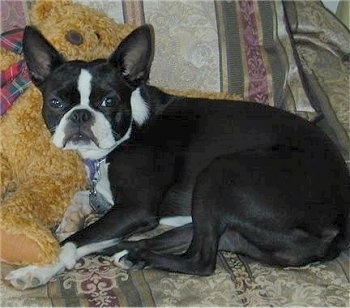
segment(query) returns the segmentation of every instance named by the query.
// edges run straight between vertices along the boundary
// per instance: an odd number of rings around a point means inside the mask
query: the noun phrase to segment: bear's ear
[[[27,25],[24,31],[23,46],[23,50],[24,58],[27,64],[30,74],[31,78],[33,82],[36,86],[40,86],[42,83],[54,69],[61,65],[65,62],[62,56],[58,52],[44,37],[36,28]]]
[[[48,18],[53,10],[57,8],[58,4],[61,7],[71,4],[72,2],[68,0],[53,1],[49,0],[37,0],[31,4],[30,15],[30,19],[33,24],[39,24],[37,23]]]
[[[148,80],[154,53],[154,40],[153,27],[150,25],[144,25],[137,28],[126,37],[108,59],[109,62],[120,69],[125,79],[133,85],[138,86],[139,84]]]

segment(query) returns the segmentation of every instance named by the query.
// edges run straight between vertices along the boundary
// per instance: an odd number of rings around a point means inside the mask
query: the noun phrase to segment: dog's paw
[[[139,270],[145,268],[146,264],[142,259],[138,257],[136,252],[125,250],[124,250],[117,253],[112,256],[112,259],[115,265],[123,269],[130,270]]]
[[[13,286],[17,289],[22,290],[33,288],[46,284],[54,275],[57,271],[54,266],[42,266],[44,267],[36,266],[26,266],[10,272],[5,278]]]
[[[119,252],[114,254],[111,258],[111,259],[115,265],[123,269],[130,269],[133,265],[132,263],[127,260],[128,250],[123,250]]]
[[[60,224],[56,230],[55,233],[60,242],[64,240],[76,232],[83,228],[84,222],[87,216],[91,214],[93,210],[92,209],[89,203],[89,191],[78,191],[72,199],[71,203],[66,210]]]

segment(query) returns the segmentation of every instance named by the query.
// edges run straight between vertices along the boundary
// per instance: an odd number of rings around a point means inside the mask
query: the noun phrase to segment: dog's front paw
[[[5,279],[9,281],[11,285],[18,289],[22,290],[26,289],[33,288],[46,284],[54,275],[58,271],[54,270],[54,266],[42,266],[44,267],[37,266],[26,266],[10,272],[5,278]]]
[[[72,199],[71,203],[66,210],[63,218],[55,233],[60,242],[64,240],[76,232],[83,228],[85,220],[93,211],[89,203],[89,191],[78,191]]]

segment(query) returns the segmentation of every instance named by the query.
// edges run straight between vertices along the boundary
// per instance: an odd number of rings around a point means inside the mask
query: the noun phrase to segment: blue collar
[[[92,181],[94,177],[97,170],[96,171],[97,164],[97,160],[87,159],[84,160],[84,161],[89,171],[89,177],[90,181]]]
[[[105,161],[106,159],[106,157],[95,160],[87,159],[84,160],[84,162],[88,169],[88,174],[91,186],[90,188],[90,192],[95,194],[96,192],[96,186],[98,182],[99,182],[101,178],[100,167],[101,163]]]

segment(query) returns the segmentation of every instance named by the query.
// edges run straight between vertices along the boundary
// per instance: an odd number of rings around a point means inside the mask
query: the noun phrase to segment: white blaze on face
[[[91,86],[92,75],[86,70],[84,69],[82,69],[78,79],[78,90],[80,94],[80,105],[82,106],[86,106],[88,107],[90,102]]]

